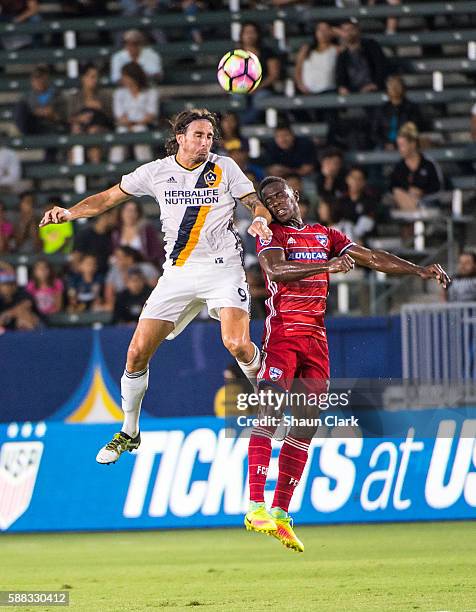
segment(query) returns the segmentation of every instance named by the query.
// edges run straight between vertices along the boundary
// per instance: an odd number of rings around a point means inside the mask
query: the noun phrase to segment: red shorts
[[[294,380],[299,379],[310,391],[312,386],[316,392],[324,390],[322,385],[326,385],[330,375],[328,347],[327,342],[312,336],[305,336],[285,337],[272,334],[262,355],[262,365],[257,376],[258,384],[268,382],[273,385],[277,385],[287,391],[291,389]]]

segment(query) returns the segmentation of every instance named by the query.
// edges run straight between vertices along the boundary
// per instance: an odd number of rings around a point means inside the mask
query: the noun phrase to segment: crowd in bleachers
[[[264,139],[258,155],[250,150],[250,142],[243,134],[264,121],[264,111],[255,103],[280,91],[291,56],[266,42],[269,38],[257,23],[242,23],[239,46],[258,55],[263,67],[263,80],[257,92],[245,99],[245,109],[220,113],[221,138],[217,152],[231,156],[256,185],[267,173],[283,177],[299,192],[303,219],[337,227],[357,241],[367,245],[389,219],[392,209],[410,213],[439,205],[439,197],[447,182],[438,164],[425,154],[422,134],[429,126],[419,106],[407,99],[404,80],[389,62],[379,43],[370,36],[363,36],[355,19],[344,19],[340,23],[318,22],[307,42],[301,45],[292,61],[295,89],[303,95],[333,93],[341,95],[385,91],[388,99],[379,106],[363,108],[349,118],[335,109],[295,109],[280,113],[271,138]],[[13,265],[0,261],[0,327],[27,329],[47,323],[50,316],[62,312],[76,314],[90,311],[109,313],[113,322],[133,322],[160,274],[164,260],[164,247],[156,218],[147,219],[140,204],[134,199],[88,223],[67,223],[37,229],[42,210],[63,202],[54,193],[40,204],[36,190],[17,193],[17,205],[7,210],[1,201],[3,194],[19,192],[20,164],[17,153],[8,146],[8,138],[0,133],[0,258],[19,254],[39,257],[29,271],[28,283],[18,286]],[[79,90],[66,92],[54,86],[54,68],[40,63],[30,73],[30,88],[15,104],[13,116],[17,131],[23,135],[134,133],[145,133],[166,126],[169,118],[161,110],[161,87],[167,72],[158,45],[165,43],[166,33],[153,27],[148,31],[130,30],[112,39],[116,47],[109,60],[81,65]],[[87,146],[84,159],[90,163],[136,161],[139,165],[165,153],[159,144],[135,143],[131,145]],[[157,0],[121,0],[118,11],[125,16],[146,16],[169,11],[183,11],[187,16],[211,8],[221,8],[220,2]],[[248,279],[254,300],[253,315],[262,317],[265,294],[251,238],[246,232],[249,222],[248,212],[238,206],[235,220],[245,245]],[[399,162],[388,164],[384,173],[345,160],[347,151],[398,151]],[[25,0],[12,3],[0,1],[0,20],[24,21],[41,19],[37,0]],[[103,15],[106,10],[106,2],[68,1],[69,15]],[[48,146],[44,152],[44,163],[68,162],[73,152]],[[325,136],[296,135],[296,124],[326,123]],[[34,44],[34,35],[12,42],[12,36],[1,40],[5,48],[24,48]],[[190,25],[185,35],[199,45],[207,32]],[[398,237],[404,243],[410,239],[409,226],[401,226]],[[62,253],[65,263],[52,265],[46,257]],[[476,104],[471,121],[471,137],[476,141]],[[385,21],[386,32],[396,32],[396,19]],[[107,75],[112,88],[101,85],[101,75]]]

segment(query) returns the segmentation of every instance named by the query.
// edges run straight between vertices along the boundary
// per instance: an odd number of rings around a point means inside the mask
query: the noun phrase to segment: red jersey
[[[269,297],[266,301],[266,309],[267,315],[264,333],[264,346],[265,348],[272,332],[286,336],[309,335],[326,340],[324,320],[329,283],[329,273],[320,273],[298,281],[284,282],[272,282],[264,272]],[[307,263],[326,262],[332,258],[342,255],[353,243],[346,235],[335,229],[326,227],[319,224],[305,225],[301,228],[275,223],[271,223],[270,228],[274,234],[271,240],[256,239],[258,255],[269,249],[282,249],[286,260]]]

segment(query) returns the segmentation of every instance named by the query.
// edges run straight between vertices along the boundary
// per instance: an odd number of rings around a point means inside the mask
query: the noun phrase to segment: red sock
[[[292,496],[297,485],[298,485],[306,463],[308,455],[308,448],[312,439],[299,439],[288,436],[285,439],[279,455],[279,472],[272,507],[278,507],[287,512]]]
[[[264,502],[264,491],[271,454],[271,442],[273,431],[263,427],[255,427],[252,431],[249,444],[248,453],[249,486],[250,492],[250,501],[259,502]]]

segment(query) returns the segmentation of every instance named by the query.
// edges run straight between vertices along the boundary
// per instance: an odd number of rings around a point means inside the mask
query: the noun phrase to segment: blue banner
[[[114,425],[65,424],[57,422],[0,425],[0,529],[4,531],[94,530],[207,527],[241,525],[248,500],[247,471],[247,437],[229,437],[222,421],[211,416],[178,419],[147,419],[142,422],[142,443],[137,452],[123,456],[117,464],[108,467],[94,462],[97,451],[118,428]],[[421,410],[412,427],[400,438],[330,438],[313,440],[308,463],[289,510],[299,524],[456,519],[476,519],[476,419],[467,418],[466,410],[454,409],[450,411]],[[269,470],[266,495],[269,503],[277,476],[277,456],[280,444],[276,442]],[[418,424],[430,420],[435,424],[436,438],[422,437]]]
[[[105,423],[123,420],[120,408],[120,379],[123,372],[128,344],[133,332],[132,327],[118,327],[98,329],[47,329],[34,332],[8,332],[0,336],[0,422],[21,421],[58,420],[70,423]],[[151,362],[149,388],[143,403],[143,414],[156,417],[213,415],[215,397],[224,383],[223,371],[234,361],[222,344],[219,325],[215,322],[192,323],[174,342],[164,342]],[[398,317],[330,319],[327,325],[332,378],[388,378],[401,376],[401,354],[400,321]],[[263,322],[253,320],[251,328],[253,338],[260,347]]]

